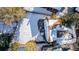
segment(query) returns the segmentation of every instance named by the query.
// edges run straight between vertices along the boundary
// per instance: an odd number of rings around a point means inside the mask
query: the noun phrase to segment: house
[[[15,40],[22,44],[24,44],[30,40],[35,40],[35,39],[37,36],[39,32],[37,22],[38,24],[39,19],[45,19],[46,15],[47,16],[49,17],[52,13],[52,10],[55,10],[51,7],[50,9],[48,6],[48,8],[34,7],[29,7],[31,8],[27,7],[25,7],[23,8],[28,11],[25,12],[27,12],[26,17],[19,23],[19,27],[17,31],[16,32],[15,36],[17,37],[13,39],[15,39]],[[0,23],[1,31],[2,29],[3,31],[4,32],[8,32],[14,30],[10,27],[5,25],[4,28],[5,28],[4,31],[2,28],[3,26],[2,25],[4,24]],[[56,8],[58,7],[54,8],[59,12],[63,13],[63,14],[67,12],[68,10],[67,11],[68,8]],[[60,10],[62,9],[62,11]],[[14,26],[13,24],[12,26]],[[58,13],[58,15],[59,15],[59,14]],[[40,37],[39,36],[39,38],[40,38]],[[2,27],[1,27],[1,26],[2,26]]]
[[[30,9],[32,10],[28,10],[30,12],[27,12],[26,17],[26,19],[25,17],[20,25],[19,31],[19,35],[17,39],[19,43],[24,44],[29,41],[31,40],[35,40],[35,36],[39,33],[38,29],[38,25],[37,24],[39,19],[43,19],[47,16],[51,15],[51,12],[46,10],[46,9],[38,7],[32,7],[34,8],[29,8]],[[25,8],[27,11],[28,8]],[[39,38],[40,38],[40,37],[39,36]]]

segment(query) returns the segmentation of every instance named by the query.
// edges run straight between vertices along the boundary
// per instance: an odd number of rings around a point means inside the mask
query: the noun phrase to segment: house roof
[[[28,12],[38,14],[47,15],[49,16],[53,13],[49,11],[44,8],[36,7],[24,7],[24,9]]]

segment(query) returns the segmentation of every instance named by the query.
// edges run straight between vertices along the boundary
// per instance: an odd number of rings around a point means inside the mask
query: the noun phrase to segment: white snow
[[[30,19],[24,18],[22,23],[21,24],[19,31],[20,32],[19,35],[19,43],[24,44],[32,38],[30,28],[30,23],[28,26],[27,24],[29,20]]]

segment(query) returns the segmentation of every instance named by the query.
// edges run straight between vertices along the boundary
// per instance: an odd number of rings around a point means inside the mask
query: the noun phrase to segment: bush
[[[70,25],[75,25],[75,26],[79,24],[79,13],[72,13],[68,14],[65,14],[62,18],[61,16],[62,21],[62,25],[64,25],[68,27],[72,26]]]
[[[8,50],[10,43],[12,39],[12,34],[6,33],[5,34],[1,34],[0,37],[0,51],[3,51]]]
[[[32,40],[28,42],[25,44],[25,47],[26,51],[37,51],[37,46],[35,41]]]
[[[20,44],[16,42],[15,41],[12,45],[11,43],[11,50],[14,51],[15,51],[19,48]]]

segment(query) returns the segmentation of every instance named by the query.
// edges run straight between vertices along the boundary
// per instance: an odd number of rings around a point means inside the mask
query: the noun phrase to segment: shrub
[[[37,46],[35,41],[32,40],[30,41],[25,44],[26,50],[27,51],[36,51],[37,50]]]
[[[12,34],[6,33],[5,34],[1,34],[0,37],[0,51],[3,51],[8,50],[10,44],[12,39]]]
[[[16,51],[19,47],[20,44],[16,42],[15,41],[12,45],[11,43],[11,49],[12,51]]]

